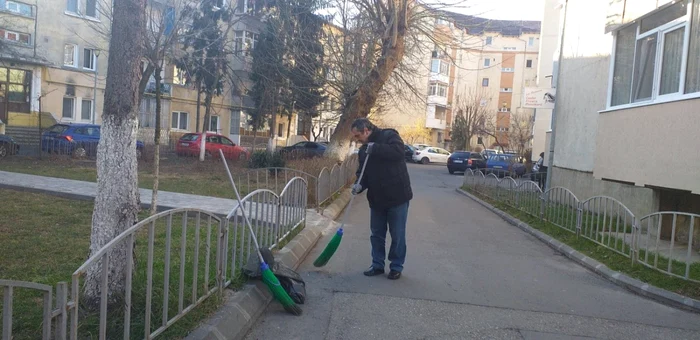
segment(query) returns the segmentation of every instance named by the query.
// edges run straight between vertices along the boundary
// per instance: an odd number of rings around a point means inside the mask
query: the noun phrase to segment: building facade
[[[697,61],[700,56],[700,1],[660,1],[656,2],[568,0],[562,8],[565,12],[563,28],[563,58],[560,65],[555,112],[554,149],[554,166],[552,173],[552,186],[565,186],[582,199],[597,195],[607,195],[618,199],[639,216],[660,210],[698,212],[700,205],[700,177],[693,167],[700,162],[700,154],[686,149],[700,142],[696,133],[700,125],[695,117],[700,100],[700,67]]]

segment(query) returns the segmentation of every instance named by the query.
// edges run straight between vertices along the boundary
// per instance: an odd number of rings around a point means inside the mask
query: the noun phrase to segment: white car
[[[447,163],[449,156],[450,158],[451,153],[444,149],[436,147],[427,147],[420,150],[416,150],[413,156],[414,162],[419,162],[423,164],[434,163]]]

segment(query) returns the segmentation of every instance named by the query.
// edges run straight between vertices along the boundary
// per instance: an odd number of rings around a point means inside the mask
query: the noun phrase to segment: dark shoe
[[[374,276],[384,274],[384,269],[380,269],[373,267],[371,267],[363,273],[366,276]]]
[[[388,279],[392,280],[396,280],[400,278],[401,276],[401,272],[396,271],[392,269],[388,275]]]

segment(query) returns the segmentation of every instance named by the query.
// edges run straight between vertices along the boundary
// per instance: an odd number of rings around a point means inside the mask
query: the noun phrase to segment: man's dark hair
[[[367,129],[371,131],[375,131],[379,128],[373,124],[369,119],[365,118],[358,118],[353,121],[353,122],[351,126],[351,129],[356,129],[359,131],[364,131],[364,129]]]
[[[540,152],[540,157],[544,157],[544,152],[542,152],[541,154]]]

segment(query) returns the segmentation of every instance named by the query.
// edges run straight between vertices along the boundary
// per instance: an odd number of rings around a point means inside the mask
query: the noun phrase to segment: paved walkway
[[[409,165],[415,198],[411,203],[407,231],[407,260],[402,278],[397,281],[386,280],[386,275],[367,278],[361,272],[370,265],[368,206],[364,194],[357,197],[349,214],[342,243],[327,267],[315,268],[312,264],[332,235],[322,238],[298,270],[306,282],[308,296],[303,315],[298,318],[287,314],[273,301],[246,339],[387,339],[677,339],[700,339],[700,315],[675,309],[634,294],[608,281],[567,259],[533,237],[510,225],[477,203],[455,192],[464,177],[448,175],[444,167]]]
[[[0,187],[46,193],[70,198],[83,199],[94,199],[97,191],[97,184],[93,182],[82,181],[41,176],[10,172],[0,171]],[[158,192],[158,209],[195,208],[205,210],[226,216],[237,204],[236,200],[163,191]],[[145,207],[150,207],[152,189],[139,189],[141,204]],[[231,185],[226,182],[221,185]],[[232,189],[231,196],[235,196]]]

